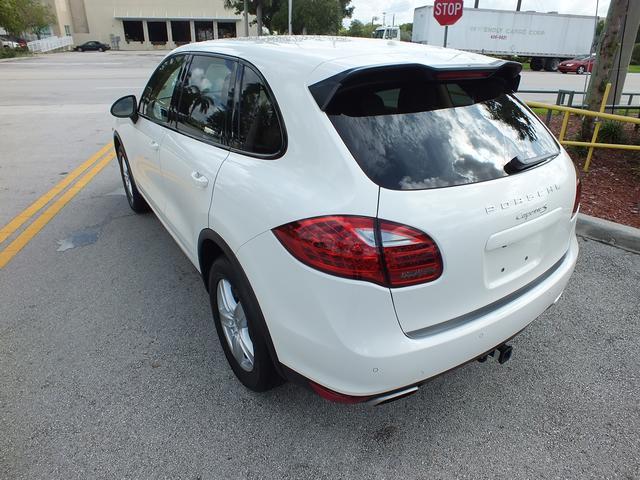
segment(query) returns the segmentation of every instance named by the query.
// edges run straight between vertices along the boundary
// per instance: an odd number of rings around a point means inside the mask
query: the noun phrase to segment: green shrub
[[[634,65],[640,65],[640,43],[636,43],[633,50],[631,60],[630,64]]]
[[[13,58],[17,56],[17,51],[16,53],[15,49],[9,48],[0,48],[0,59],[9,58]]]
[[[585,158],[587,155],[588,151],[588,147],[580,146],[576,146],[570,145],[565,147],[566,150],[569,154],[572,159]]]
[[[609,143],[616,144],[625,143],[626,137],[623,124],[621,122],[611,121],[603,121],[599,131],[598,139],[597,141],[601,143]]]

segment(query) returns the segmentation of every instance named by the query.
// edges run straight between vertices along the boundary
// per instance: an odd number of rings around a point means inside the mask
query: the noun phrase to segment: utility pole
[[[521,10],[521,6],[522,0],[517,0],[517,4],[516,11],[520,11]]]
[[[292,33],[292,1],[294,0],[288,0],[288,33],[291,37]]]
[[[475,0],[474,7],[474,8],[478,9],[476,8],[479,8],[479,0]]]

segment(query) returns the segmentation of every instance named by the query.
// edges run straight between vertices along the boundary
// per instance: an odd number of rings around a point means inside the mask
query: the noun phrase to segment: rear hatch
[[[512,295],[553,269],[568,250],[572,233],[571,221],[576,189],[575,171],[570,160],[538,118],[513,96],[520,70],[509,63],[492,68],[438,71],[421,66],[400,66],[391,73],[384,71],[359,72],[356,78],[342,79],[329,100],[324,101],[325,111],[355,159],[367,175],[380,186],[378,217],[414,227],[428,234],[438,246],[443,260],[443,274],[435,281],[391,290],[399,322],[408,336],[426,334],[444,323],[481,310]]]

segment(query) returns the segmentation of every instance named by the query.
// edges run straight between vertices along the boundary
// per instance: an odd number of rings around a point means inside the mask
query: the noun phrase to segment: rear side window
[[[225,144],[228,118],[231,106],[232,97],[231,90],[234,81],[236,61],[210,56],[194,56],[185,79],[182,85],[177,115],[177,126],[178,130],[193,136],[221,144]]]
[[[466,80],[426,81],[419,77],[407,80],[407,74],[396,80],[388,78],[381,83],[370,77],[337,93],[326,108],[326,112],[338,133],[365,173],[380,186],[391,189],[406,190],[425,189],[467,184],[499,178],[507,175],[503,167],[517,156],[521,162],[559,153],[557,144],[536,116],[511,95],[505,93],[504,82],[499,79],[487,78]]]
[[[178,80],[179,75],[185,59],[184,55],[177,55],[169,58],[162,63],[153,74],[144,91],[140,104],[140,113],[150,119],[160,123],[167,123],[169,120],[169,114],[173,93]]]
[[[261,155],[274,155],[280,152],[283,147],[283,135],[275,105],[264,82],[251,68],[245,66],[242,78],[238,107],[236,117],[236,137],[232,143],[233,147],[246,152]]]

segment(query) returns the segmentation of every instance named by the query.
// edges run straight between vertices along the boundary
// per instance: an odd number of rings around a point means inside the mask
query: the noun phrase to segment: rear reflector
[[[339,393],[326,388],[312,381],[309,381],[309,385],[314,392],[324,399],[338,403],[349,404],[355,404],[364,402],[368,400],[373,397],[367,396],[352,396]]]
[[[443,268],[441,255],[435,242],[425,233],[408,226],[369,217],[334,215],[307,219],[293,222],[279,227],[273,230],[277,238],[292,255],[304,264],[329,274],[351,279],[368,281],[387,287],[400,287],[414,285],[432,281],[440,276]]]
[[[572,213],[572,215],[575,215],[578,209],[580,204],[581,194],[581,182],[579,174],[577,174],[576,179],[576,192]]]

